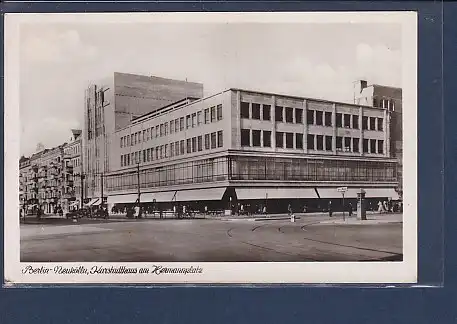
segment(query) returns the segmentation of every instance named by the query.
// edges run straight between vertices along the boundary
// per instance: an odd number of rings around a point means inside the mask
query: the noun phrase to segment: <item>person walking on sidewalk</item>
[[[329,217],[332,217],[333,213],[333,210],[332,201],[329,201],[328,207]]]
[[[292,208],[290,203],[288,206],[288,213],[290,217],[292,214]]]
[[[351,202],[349,202],[348,205],[348,213],[349,217],[351,217],[353,213],[353,207]]]

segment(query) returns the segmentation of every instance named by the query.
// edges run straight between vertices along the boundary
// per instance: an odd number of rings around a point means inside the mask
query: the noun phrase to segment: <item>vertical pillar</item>
[[[333,154],[337,154],[336,142],[337,134],[336,115],[337,111],[336,110],[336,105],[337,104],[333,103],[332,108],[332,131],[333,129],[332,138],[332,148]]]
[[[249,133],[249,139],[250,147],[253,147],[253,136],[252,127],[250,124]]]
[[[272,129],[271,142],[272,148],[275,152],[276,150],[276,123],[275,118],[276,120],[275,112],[275,108],[276,100],[275,96],[272,96],[271,109],[270,116],[271,114],[271,121]]]
[[[388,157],[390,157],[390,144],[391,140],[390,127],[390,118],[391,114],[389,111],[385,110],[384,111],[383,127],[384,135],[384,155]]]
[[[363,150],[364,131],[363,130],[363,107],[359,107],[359,138],[360,136],[359,143],[359,153],[362,157],[364,155]]]
[[[307,111],[307,101],[305,98],[302,103],[303,111],[303,119],[302,117],[303,123],[303,149],[306,154],[308,151],[307,139],[308,135],[308,130]]]
[[[296,108],[292,108],[292,120],[295,125],[296,122]],[[286,109],[285,107],[284,109]]]
[[[263,137],[264,135],[264,131],[262,130],[260,130],[260,147],[264,147]]]
[[[263,104],[260,104],[260,120],[263,120]]]
[[[236,116],[235,116],[237,128],[234,133],[236,134],[234,141],[236,143],[232,143],[233,146],[237,148],[241,148],[241,119],[240,115],[241,111],[240,112],[241,102],[241,94],[240,90],[237,90],[236,95],[236,107],[235,112]]]

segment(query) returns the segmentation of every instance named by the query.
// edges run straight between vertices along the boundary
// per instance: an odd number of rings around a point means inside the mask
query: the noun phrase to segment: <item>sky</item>
[[[121,72],[160,76],[203,83],[205,96],[233,87],[347,102],[353,102],[353,81],[363,79],[371,83],[401,87],[401,25],[382,23],[363,24],[359,23],[292,23],[288,24],[258,23],[141,23],[85,23],[23,24],[20,28],[20,85],[21,155],[29,156],[35,152],[38,142],[47,147],[53,147],[70,140],[72,128],[83,128],[84,90],[88,84],[109,76],[114,72]]]

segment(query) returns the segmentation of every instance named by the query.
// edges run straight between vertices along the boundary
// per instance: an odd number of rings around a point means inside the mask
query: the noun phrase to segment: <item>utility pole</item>
[[[101,205],[103,205],[104,199],[104,182],[103,184],[104,180],[103,182],[104,175],[103,173],[99,174],[101,175]]]
[[[141,193],[140,192],[140,165],[138,162],[137,167],[137,182],[138,198],[138,206],[140,206],[140,197]]]
[[[84,177],[85,177],[83,173],[80,174],[81,182],[81,209],[83,208],[84,198]]]

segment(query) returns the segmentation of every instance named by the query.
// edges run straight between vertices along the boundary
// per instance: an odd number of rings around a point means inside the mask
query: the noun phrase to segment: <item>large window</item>
[[[369,119],[370,122],[369,127],[370,125],[369,129],[372,130],[376,130],[376,118],[374,117],[370,117],[370,121]]]
[[[345,151],[349,151],[347,152],[351,151],[351,138],[349,137],[345,137],[344,140]]]
[[[309,125],[313,125],[314,123],[314,115],[315,111],[313,110],[307,110],[307,124]]]
[[[383,118],[378,118],[377,121],[377,130],[379,131],[383,131]]]
[[[267,121],[271,120],[271,106],[269,105],[263,105],[263,120],[269,120]]]
[[[331,151],[333,150],[332,145],[333,139],[332,141],[332,136],[325,136],[325,147],[326,151]]]
[[[208,124],[210,121],[209,108],[206,108],[204,111],[205,124]],[[241,117],[243,117],[242,115]]]
[[[279,148],[283,148],[284,146],[284,133],[282,132],[276,132],[276,147]]]
[[[363,130],[367,130],[368,128],[368,118],[367,116],[363,116],[362,119],[362,128]]]
[[[241,108],[240,106],[241,112],[241,118],[250,118],[249,111],[249,103],[245,102],[241,102]]]
[[[370,153],[376,153],[376,140],[374,139],[370,139]]]
[[[250,146],[250,130],[248,129],[241,129],[241,146]]]
[[[192,152],[196,152],[197,150],[197,139],[198,138],[194,137],[192,139]]]
[[[287,107],[285,109],[285,114],[286,122],[289,123],[293,123],[293,108]]]
[[[198,126],[202,124],[202,111],[198,111],[197,114],[197,124]]]
[[[359,129],[359,116],[357,115],[352,115],[352,124],[354,125],[352,125],[354,129]]]
[[[191,115],[187,115],[186,118],[186,129],[189,129],[191,126]]]
[[[198,151],[202,151],[202,136],[200,136],[202,135],[198,136],[197,141],[197,147]]]
[[[205,148],[206,150],[210,149],[210,136],[209,134],[205,134]]]
[[[336,149],[340,151],[343,149],[343,137],[337,136],[336,139]]]
[[[252,119],[255,119],[260,120],[260,104],[254,103],[252,105]]]
[[[190,138],[186,140],[186,151],[188,154],[192,152],[191,144],[191,140]]]
[[[193,113],[192,116],[192,126],[193,128],[196,127],[197,123],[196,118],[197,120],[196,113]]]
[[[342,115],[341,113],[337,113],[336,116],[336,126],[338,127],[342,127]]]
[[[180,147],[179,143],[180,145],[179,141],[176,141],[175,144],[175,155],[178,156],[180,155]]]
[[[216,132],[212,132],[214,133],[211,133],[211,149],[215,149],[217,147],[217,143],[216,140],[217,142]]]
[[[303,134],[301,133],[297,133],[295,134],[296,142],[296,148],[299,149],[303,149]]]
[[[179,118],[175,119],[175,131],[176,133],[179,132]]]
[[[358,152],[356,153],[360,152],[359,147],[359,138],[355,138],[351,139],[353,140],[353,152]]]
[[[261,131],[259,130],[252,130],[252,143],[254,147],[260,147],[261,145]]]
[[[217,119],[218,121],[222,120],[223,116],[222,118],[222,105],[220,104],[218,105],[217,106]]]
[[[344,114],[344,127],[349,128],[351,127],[351,115],[349,114]]]
[[[307,149],[311,150],[315,150],[315,135],[311,134],[308,134],[307,137]]]
[[[170,134],[172,134],[173,133],[175,128],[174,127],[174,120],[172,120],[168,123],[170,123]]]
[[[384,141],[382,140],[378,140],[378,153],[380,154],[384,154]]]
[[[223,131],[218,131],[217,134],[217,146],[219,147],[223,147]]]
[[[185,154],[184,140],[180,140],[180,154],[183,155]]]
[[[323,140],[324,136],[322,135],[316,135],[317,139],[316,141],[317,143],[317,150],[324,150],[324,138]]]
[[[295,110],[295,119],[296,123],[302,124],[303,122],[303,109],[297,108]]]
[[[332,126],[332,112],[325,112],[325,126]]]
[[[278,122],[283,122],[283,107],[281,106],[276,106],[275,109],[275,121]]]
[[[184,129],[184,117],[180,117],[180,131],[183,131]]]
[[[216,107],[212,106],[214,107],[211,107],[210,112],[211,118],[211,122],[215,122],[216,120]]]
[[[294,135],[293,133],[286,133],[286,148],[290,148],[290,149],[294,147],[293,141]]]
[[[323,112],[321,111],[316,111],[316,125],[323,125]]]
[[[369,151],[369,140],[367,139],[363,139],[363,153],[368,153]]]
[[[266,147],[271,147],[271,131],[263,131],[263,146]]]

